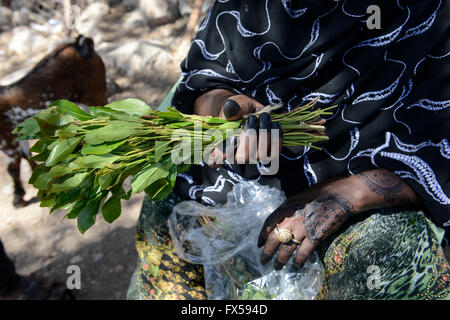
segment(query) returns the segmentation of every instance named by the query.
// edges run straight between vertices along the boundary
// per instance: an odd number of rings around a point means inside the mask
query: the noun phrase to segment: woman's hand
[[[375,169],[352,176],[317,185],[310,189],[289,199],[266,219],[258,240],[258,247],[264,246],[261,261],[264,265],[270,260],[279,248],[279,252],[274,265],[275,269],[280,270],[287,262],[297,248],[295,262],[298,266],[302,266],[308,257],[315,249],[319,243],[338,230],[343,223],[352,215],[366,210],[390,206],[418,204],[418,200],[413,190],[396,175],[386,169]],[[293,240],[282,244],[277,235],[283,229],[291,230]]]
[[[246,115],[256,112],[264,107],[262,104],[255,100],[244,95],[236,95],[230,91],[223,89],[214,89],[199,96],[194,103],[194,113],[198,115],[220,117],[229,120],[237,120]]]
[[[279,155],[282,144],[282,132],[278,123],[272,123],[269,113],[263,113],[258,117],[254,116],[250,116],[245,120],[241,134],[237,140],[233,139],[229,140],[224,148],[217,148],[211,153],[206,162],[211,166],[217,166],[227,160],[231,163],[245,164],[246,163],[256,164],[258,160],[266,164]],[[230,120],[236,120],[261,109],[265,106],[255,100],[244,95],[235,95],[230,91],[222,89],[216,89],[205,93],[197,98],[194,105],[194,113],[203,116],[215,116]],[[274,129],[278,131],[271,134]]]

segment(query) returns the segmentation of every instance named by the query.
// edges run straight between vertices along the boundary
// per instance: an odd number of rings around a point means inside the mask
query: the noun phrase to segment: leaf
[[[40,153],[46,151],[48,146],[54,142],[54,140],[43,137],[37,141],[30,149],[31,152]]]
[[[159,162],[163,156],[165,151],[167,150],[172,141],[161,141],[157,140],[155,143],[155,162]]]
[[[92,200],[87,203],[87,204],[81,211],[78,215],[77,218],[77,223],[79,231],[83,234],[91,227],[95,224],[96,219],[96,215],[98,212],[100,201],[98,200]]]
[[[169,182],[165,179],[160,179],[148,187],[145,191],[151,200],[156,201],[162,200],[166,198],[170,193],[173,189]]]
[[[37,121],[32,117],[30,117],[17,126],[12,132],[14,134],[18,134],[18,136],[15,140],[27,140],[38,139],[40,136],[40,128]]]
[[[177,165],[177,167],[178,173],[183,173],[188,171],[191,166],[191,164],[181,164]]]
[[[49,177],[49,173],[47,172],[38,175],[33,184],[33,186],[39,190],[47,190],[47,186],[50,181],[53,180]]]
[[[49,171],[49,176],[51,179],[55,179],[71,173],[73,172],[73,169],[72,169],[67,166],[63,165],[58,165],[54,167],[52,167]]]
[[[59,140],[57,144],[51,151],[45,163],[46,166],[54,166],[66,157],[73,152],[80,142],[82,138],[83,137],[76,137],[72,138],[68,138],[63,140]]]
[[[31,176],[29,179],[28,183],[34,185],[34,184],[39,177],[41,175],[47,172],[48,171],[48,167],[45,166],[45,164],[40,164],[34,168]]]
[[[157,112],[157,116],[164,119],[169,120],[172,122],[177,121],[184,121],[184,116],[178,111],[176,109],[170,108],[171,109],[175,110],[173,111],[167,111],[163,112],[159,111]]]
[[[71,163],[74,163],[72,164],[80,168],[95,168],[99,169],[111,164],[122,157],[110,154],[106,154],[104,155],[90,155],[82,157],[79,157]]]
[[[117,197],[121,199],[128,200],[130,199],[131,195],[131,190],[127,193],[121,185],[117,185],[117,186],[111,189],[112,194]]]
[[[78,201],[81,198],[83,198],[83,193],[84,189],[80,187],[72,189],[59,193],[55,196],[56,204],[58,208],[66,206],[71,203]]]
[[[73,102],[63,99],[55,101],[51,105],[50,103],[50,107],[55,106],[57,106],[60,112],[63,113],[68,114],[77,119],[83,121],[88,120],[93,118],[92,116],[85,112],[75,104]]]
[[[132,115],[129,114],[121,111],[116,111],[114,109],[110,116],[110,119],[113,120],[117,120],[126,121],[130,122],[141,123],[141,118],[140,116]]]
[[[89,106],[89,111],[92,116],[99,117],[109,117],[111,114],[113,110],[109,108],[104,107],[100,107],[92,106],[90,108]]]
[[[124,112],[130,115],[135,115],[139,116],[146,115],[151,115],[155,113],[146,103],[141,100],[133,98],[127,98],[129,99],[118,100],[106,105],[105,107],[111,108],[111,109]]]
[[[90,174],[87,172],[80,172],[82,173],[77,173],[73,176],[62,183],[54,183],[51,188],[50,192],[52,193],[56,193],[64,191],[78,187],[85,179]]]
[[[228,122],[227,120],[220,118],[208,116],[206,117],[205,118],[205,123],[212,124],[223,124]]]
[[[83,199],[80,200],[75,202],[74,202],[66,208],[67,210],[66,218],[70,219],[74,219],[78,217],[79,214],[83,209],[88,201],[89,200]]]
[[[45,162],[47,159],[50,153],[50,151],[49,150],[45,150],[45,151],[31,157],[32,160],[40,162]]]
[[[117,173],[113,171],[107,174],[98,176],[98,181],[101,189],[104,190],[108,189],[112,184],[114,180],[117,176]]]
[[[43,199],[40,199],[40,205],[38,206],[43,207],[53,207],[56,203],[55,199],[53,198],[51,198],[47,200]]]
[[[149,186],[156,181],[169,175],[169,169],[164,168],[161,163],[154,163],[147,167],[143,170],[132,177],[131,183],[132,189],[132,193],[136,194],[141,192],[145,190]]]
[[[167,180],[172,187],[173,188],[175,186],[176,180],[178,173],[178,167],[179,166],[175,165],[171,167],[170,172],[167,178]]]
[[[117,121],[112,121],[107,125],[101,128],[96,129],[89,132],[85,136],[85,142],[91,145],[96,145],[101,144],[105,142],[110,142],[115,141],[122,140],[127,138],[135,132],[137,128],[142,126],[144,124],[115,120]]]
[[[81,150],[81,154],[85,155],[92,154],[98,155],[105,154],[109,153],[114,150],[118,147],[128,141],[126,140],[122,140],[122,141],[110,143],[105,143],[97,145],[84,144],[82,149]]]
[[[240,125],[240,123],[236,121],[230,121],[222,124],[217,128],[220,129],[224,130],[228,129],[237,129]]]
[[[74,124],[70,124],[66,126],[65,126],[62,128],[57,130],[55,133],[58,137],[62,139],[66,138],[73,137],[75,136],[79,129],[80,128],[76,125]]]
[[[172,128],[180,128],[184,127],[193,126],[194,124],[194,122],[192,121],[186,121],[184,122],[175,122],[167,124],[166,126]]]
[[[45,137],[49,137],[54,136],[55,131],[59,128],[56,126],[51,125],[44,121],[40,119],[36,116],[33,117],[38,124],[41,136]]]
[[[37,120],[38,119],[53,126],[58,126],[60,115],[61,115],[59,111],[57,106],[53,106],[48,108],[41,111],[36,115],[33,117]]]
[[[120,216],[121,212],[121,203],[120,198],[113,195],[102,207],[102,214],[104,218],[108,223],[112,223],[114,221]]]

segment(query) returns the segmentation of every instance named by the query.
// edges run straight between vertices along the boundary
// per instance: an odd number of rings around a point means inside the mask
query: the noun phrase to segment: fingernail
[[[292,265],[292,267],[293,271],[297,272],[301,270],[303,268],[304,264],[305,263],[300,264],[296,262],[295,261]]]
[[[266,264],[271,260],[271,256],[270,256],[263,252],[260,259],[261,264],[265,265]]]
[[[226,118],[230,118],[238,114],[240,107],[238,103],[233,100],[229,99],[230,100],[226,100],[223,105],[223,111],[224,115]]]
[[[243,129],[246,130],[251,129],[255,129],[256,131],[258,124],[258,120],[256,116],[252,115],[253,116],[249,116],[245,122]]]
[[[260,114],[259,123],[259,128],[262,129],[270,130],[271,128],[271,118],[269,114],[265,112]]]
[[[279,137],[282,138],[283,136],[283,134],[280,124],[276,122],[273,122],[272,125],[272,129],[278,130]]]
[[[284,266],[284,264],[283,264],[277,260],[275,260],[274,265],[274,269],[278,271],[282,269]]]

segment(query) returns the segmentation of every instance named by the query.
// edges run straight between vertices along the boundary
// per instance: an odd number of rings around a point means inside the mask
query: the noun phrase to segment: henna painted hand
[[[280,270],[285,265],[297,248],[295,262],[300,268],[319,243],[338,230],[341,226],[351,215],[371,209],[391,206],[417,204],[418,200],[412,189],[397,176],[393,173],[384,169],[377,169],[364,172],[360,174],[317,185],[307,191],[290,198],[267,218],[259,236],[258,243],[259,248],[264,245],[261,261],[264,265],[270,261],[279,248],[279,252],[274,265],[275,269]],[[293,237],[297,243],[291,241],[287,243],[281,243],[277,236],[277,228],[291,230]]]

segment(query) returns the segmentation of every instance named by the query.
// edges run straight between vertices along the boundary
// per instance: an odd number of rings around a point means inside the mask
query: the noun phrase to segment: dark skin
[[[287,262],[297,248],[298,248],[294,261],[300,268],[320,243],[332,234],[336,232],[350,216],[372,209],[396,206],[415,205],[421,204],[413,190],[400,178],[396,174],[386,169],[374,169],[351,176],[338,178],[325,182],[317,184],[307,190],[289,198],[267,218],[259,236],[258,247],[264,246],[261,261],[264,264],[268,263],[279,248],[279,252],[274,264],[275,269],[280,270]],[[242,95],[234,95],[228,90],[217,89],[208,92],[197,98],[194,107],[195,114],[218,116],[233,120],[238,119],[246,114],[253,113],[263,106],[255,100]],[[292,242],[282,243],[278,240],[275,230],[277,224],[280,229],[290,229],[294,237],[300,244]],[[246,158],[245,148],[238,148],[236,152],[236,157]],[[227,104],[225,102],[230,99],[235,101],[239,106]],[[215,149],[216,157],[224,157],[220,151]],[[279,155],[279,150],[273,150],[272,156]],[[249,142],[258,144],[256,139]]]
[[[323,240],[338,230],[341,226],[350,216],[372,209],[404,205],[416,205],[420,203],[413,190],[395,174],[385,169],[374,169],[355,175],[338,179],[317,185],[304,192],[298,194],[290,198],[267,218],[258,239],[258,246],[264,246],[261,261],[264,265],[270,260],[280,247],[280,250],[274,264],[275,269],[280,270],[287,262],[295,250],[299,246],[294,262],[300,267]],[[283,244],[278,240],[274,230],[278,223],[280,228],[291,229],[294,238],[302,244],[289,243]]]

